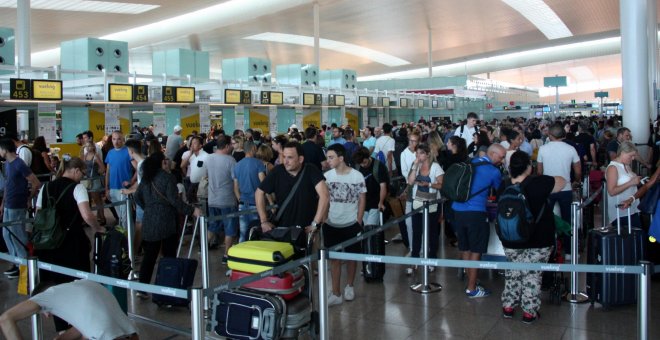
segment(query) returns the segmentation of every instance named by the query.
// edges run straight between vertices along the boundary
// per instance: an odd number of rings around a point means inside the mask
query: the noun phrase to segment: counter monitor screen
[[[283,92],[270,91],[270,104],[275,105],[282,105],[283,103]]]
[[[368,107],[369,101],[369,97],[365,96],[359,96],[359,106],[362,107]]]
[[[432,108],[438,108],[438,100],[432,100]]]
[[[408,99],[406,98],[401,98],[400,101],[400,107],[408,107]]]
[[[313,93],[303,93],[303,105],[315,105],[315,94]]]
[[[385,107],[389,107],[390,101],[389,97],[382,97],[380,98],[381,106]]]
[[[225,89],[225,103],[228,104],[240,104],[241,102],[241,90],[227,89]]]
[[[195,88],[193,87],[177,87],[176,90],[176,101],[182,103],[195,103]]]
[[[419,108],[423,108],[424,106],[424,100],[422,99],[418,99],[417,102],[417,107]]]

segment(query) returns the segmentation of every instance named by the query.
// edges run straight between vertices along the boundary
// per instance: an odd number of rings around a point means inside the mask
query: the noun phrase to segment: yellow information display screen
[[[314,105],[315,103],[315,94],[313,93],[304,93],[303,96],[303,105]]]
[[[126,84],[109,84],[108,91],[109,92],[108,97],[110,102],[131,102],[133,99],[133,86]]]
[[[270,103],[274,105],[282,105],[283,103],[283,92],[275,92],[271,91],[270,94]]]
[[[225,103],[228,104],[240,104],[241,102],[241,90],[225,89]]]
[[[335,98],[335,105],[340,106],[344,106],[345,104],[345,96],[343,95],[336,95]]]
[[[195,88],[193,87],[177,87],[176,90],[176,101],[182,103],[194,103],[195,101]]]
[[[362,107],[367,107],[369,100],[368,102],[369,97],[364,96],[360,96],[359,99],[359,106]]]
[[[62,100],[63,93],[62,86],[62,81],[56,80],[32,80],[32,99],[37,100]]]

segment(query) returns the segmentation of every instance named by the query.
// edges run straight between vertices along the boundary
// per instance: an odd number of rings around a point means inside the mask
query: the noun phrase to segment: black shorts
[[[354,238],[362,233],[362,228],[358,222],[350,226],[342,228],[337,228],[332,226],[328,224],[323,224],[322,229],[323,237],[323,241],[325,248],[330,248],[334,246],[350,239]],[[361,241],[359,241],[345,248],[345,252],[358,253],[362,253]]]
[[[454,211],[453,226],[458,239],[458,247],[460,251],[468,251],[474,253],[486,253],[488,245],[490,229],[487,219],[487,215],[485,212],[469,211]]]

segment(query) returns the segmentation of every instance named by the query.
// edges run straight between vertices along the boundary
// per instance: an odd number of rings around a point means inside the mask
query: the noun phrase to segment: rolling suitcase
[[[362,239],[362,248],[365,254],[380,256],[385,255],[385,237],[384,232],[379,232],[368,238]],[[362,262],[363,270],[363,276],[366,282],[374,282],[378,281],[382,282],[385,271],[385,264],[381,262]],[[379,227],[380,226],[366,225],[364,227],[364,232],[368,232]],[[382,225],[383,215],[381,211],[380,216],[380,224]]]
[[[268,270],[288,262],[294,257],[294,248],[290,243],[273,241],[244,241],[229,248],[228,253],[228,266],[230,269],[250,273],[257,273]]]
[[[631,228],[630,209],[628,209],[628,232],[622,231],[618,217],[617,220],[617,229],[593,229],[589,231],[588,246],[588,264],[615,265],[637,265],[644,257],[645,232],[638,228]],[[587,287],[591,303],[598,302],[606,309],[614,305],[634,304],[637,300],[637,276],[628,274],[592,273],[587,273]]]
[[[304,277],[302,268],[298,268],[278,275],[272,275],[259,280],[241,286],[262,292],[280,295],[286,300],[291,300],[301,293],[304,287]],[[232,270],[230,277],[230,281],[235,281],[253,274],[236,270]]]
[[[190,259],[163,257],[159,262],[155,280],[155,285],[175,288],[180,289],[188,289],[193,285],[196,270],[198,264],[197,260]],[[157,294],[153,294],[152,301],[160,306],[188,306],[189,300],[184,298],[180,298]]]
[[[300,295],[291,301],[287,301],[287,314],[286,314],[284,331],[281,338],[287,338],[297,339],[304,330],[309,327],[312,319],[312,304],[309,298],[303,295]]]
[[[101,275],[109,275],[116,278],[125,279],[121,273],[120,262],[116,257],[110,260],[110,273],[100,270],[99,265],[102,261],[100,253],[102,248],[104,237],[105,235],[101,233],[94,233],[94,250],[93,254],[94,264],[94,273]],[[105,284],[104,285],[111,293],[114,296],[123,312],[127,315],[128,305],[128,289]]]
[[[286,303],[280,296],[244,289],[225,290],[215,296],[213,314],[213,329],[218,335],[232,339],[243,340],[253,340],[262,339],[266,340],[277,339],[281,336],[285,326],[285,317],[287,309]]]

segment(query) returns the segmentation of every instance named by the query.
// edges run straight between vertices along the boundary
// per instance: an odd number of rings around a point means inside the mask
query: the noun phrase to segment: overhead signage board
[[[37,100],[62,100],[63,92],[62,81],[56,80],[32,80],[32,99]]]
[[[133,102],[148,102],[149,100],[148,90],[148,86],[146,85],[133,85]]]
[[[228,104],[240,104],[241,102],[241,90],[225,89],[225,103]]]
[[[417,107],[420,108],[424,108],[425,101],[422,99],[418,99],[417,102]]]
[[[131,102],[133,99],[133,86],[128,84],[114,84],[110,83],[108,87],[108,100],[111,102]]]
[[[594,95],[595,98],[605,98],[609,97],[609,93],[606,91],[597,91],[599,92],[595,92]]]
[[[176,90],[176,102],[183,103],[195,103],[195,88],[193,87],[177,87]]]
[[[399,106],[403,108],[403,107],[407,107],[409,106],[408,103],[408,99],[406,98],[400,98],[400,104]]]
[[[163,86],[162,89],[162,102],[167,103],[176,103],[176,88],[172,86]]]
[[[322,105],[322,96],[321,94],[309,93],[303,93],[303,105],[316,105],[318,106]]]
[[[563,87],[567,86],[567,77],[565,76],[556,76],[554,77],[544,77],[544,87]]]
[[[32,99],[31,86],[31,80],[29,79],[10,78],[10,99],[15,100],[27,100]]]
[[[382,107],[389,107],[390,101],[389,97],[380,97],[379,100]]]
[[[362,107],[368,107],[369,105],[369,97],[365,96],[359,96],[359,106]]]
[[[345,97],[344,95],[340,95],[330,94],[328,97],[328,105],[333,106],[344,106],[345,104]]]
[[[261,95],[260,96],[261,100],[261,104],[282,105],[283,103],[283,92],[273,91],[261,91]]]

